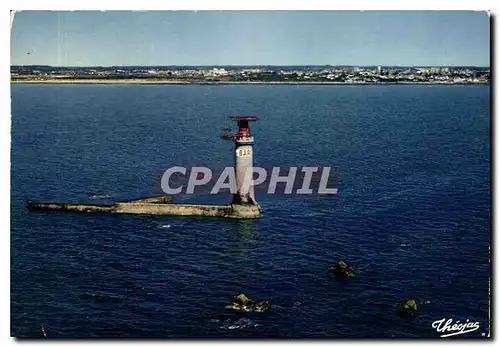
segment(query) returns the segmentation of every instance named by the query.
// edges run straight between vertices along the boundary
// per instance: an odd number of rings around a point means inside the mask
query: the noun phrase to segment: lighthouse
[[[238,125],[238,132],[235,134],[226,134],[222,136],[223,139],[228,140],[233,140],[235,144],[235,167],[236,189],[233,199],[233,204],[243,204],[256,205],[254,189],[252,182],[253,166],[253,150],[254,138],[251,133],[249,127],[249,121],[258,121],[258,117],[230,117],[231,121],[236,121]]]

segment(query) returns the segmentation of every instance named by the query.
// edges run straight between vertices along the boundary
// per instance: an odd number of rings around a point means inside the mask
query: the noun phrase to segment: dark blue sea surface
[[[11,335],[18,337],[38,336],[42,325],[49,337],[440,337],[431,323],[443,318],[480,323],[477,331],[461,336],[480,337],[489,330],[490,222],[490,86],[239,86],[161,85],[12,85],[11,280]],[[218,137],[228,116],[260,116],[252,126],[255,135],[254,164],[261,167],[321,165],[330,166],[339,192],[336,196],[267,194],[258,189],[257,198],[265,214],[259,220],[227,220],[218,218],[31,212],[25,207],[28,201],[48,201],[106,203],[162,194],[160,182],[163,171],[172,166],[206,166],[218,170],[233,163],[233,144]],[[224,311],[227,299],[242,292],[257,300],[270,299],[274,304],[270,313],[236,314]],[[328,269],[339,258],[358,267],[358,277],[343,281],[335,279]],[[229,193],[211,196],[201,189],[198,194],[175,196],[178,202],[229,203]],[[420,312],[410,320],[395,314],[395,304],[406,298],[416,298]]]

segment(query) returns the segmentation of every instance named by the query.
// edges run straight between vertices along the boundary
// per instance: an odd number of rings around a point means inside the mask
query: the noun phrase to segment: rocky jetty
[[[243,204],[219,205],[176,204],[170,202],[169,197],[156,197],[149,199],[136,200],[132,202],[118,202],[111,204],[81,204],[48,202],[44,203],[36,202],[28,202],[27,206],[30,211],[37,210],[43,210],[69,212],[93,212],[123,214],[158,215],[206,216],[228,218],[250,219],[261,217],[261,209],[259,205]]]
[[[343,278],[354,277],[356,276],[355,269],[352,265],[347,265],[344,261],[340,260],[335,265],[331,267],[331,269],[335,275],[335,276]]]
[[[397,305],[396,310],[399,314],[414,316],[417,312],[417,305],[415,300],[413,299],[406,299]]]
[[[272,303],[268,300],[263,300],[254,302],[250,299],[244,294],[240,294],[230,300],[226,308],[231,309],[236,311],[249,312],[265,312],[271,310]]]

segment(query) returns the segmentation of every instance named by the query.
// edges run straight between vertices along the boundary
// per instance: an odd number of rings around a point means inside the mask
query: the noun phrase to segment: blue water
[[[444,318],[478,321],[481,329],[463,336],[479,337],[489,331],[490,161],[490,91],[488,86],[249,86],[76,85],[12,85],[11,298],[11,335],[19,337],[39,336],[41,325],[50,337],[439,337],[431,322]],[[268,195],[258,191],[256,196],[264,211],[263,219],[246,221],[202,218],[37,212],[29,212],[25,205],[30,200],[102,203],[161,194],[160,177],[171,166],[208,166],[216,170],[233,163],[233,144],[218,137],[228,116],[255,115],[261,119],[252,125],[256,139],[254,164],[261,167],[315,165],[331,166],[339,192],[337,196]],[[255,299],[271,299],[274,305],[271,312],[256,314],[229,314],[223,309],[229,297],[243,292]],[[327,268],[339,258],[358,267],[358,277],[344,281],[333,278]],[[395,315],[394,304],[407,297],[417,299],[419,314],[412,320]],[[194,196],[176,196],[178,202],[229,202],[229,194],[211,197],[202,191]]]

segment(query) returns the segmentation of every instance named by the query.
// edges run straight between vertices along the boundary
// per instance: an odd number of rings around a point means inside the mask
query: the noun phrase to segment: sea
[[[10,267],[11,335],[17,337],[78,338],[82,337],[191,339],[202,338],[440,338],[435,322],[440,320],[476,323],[480,328],[454,337],[471,338],[488,337],[490,328],[491,162],[491,129],[490,86],[484,85],[42,85],[12,84],[11,89],[11,260]],[[174,166],[206,166],[216,171],[234,164],[234,142],[221,140],[221,127],[228,126],[230,116],[259,116],[251,125],[254,137],[254,166],[267,167],[329,166],[337,195],[270,194],[257,188],[256,197],[264,215],[258,220],[238,220],[202,217],[125,215],[28,211],[28,201],[109,203],[165,194],[160,186],[164,171]],[[243,292],[253,300],[269,300],[274,304],[268,313],[229,312],[225,307],[230,298]],[[230,203],[231,196],[228,190],[214,196],[202,189],[191,195],[183,193],[173,197],[178,203]],[[356,268],[355,278],[338,279],[329,268],[341,259]],[[414,317],[398,316],[394,307],[404,299],[415,299],[419,310]]]

